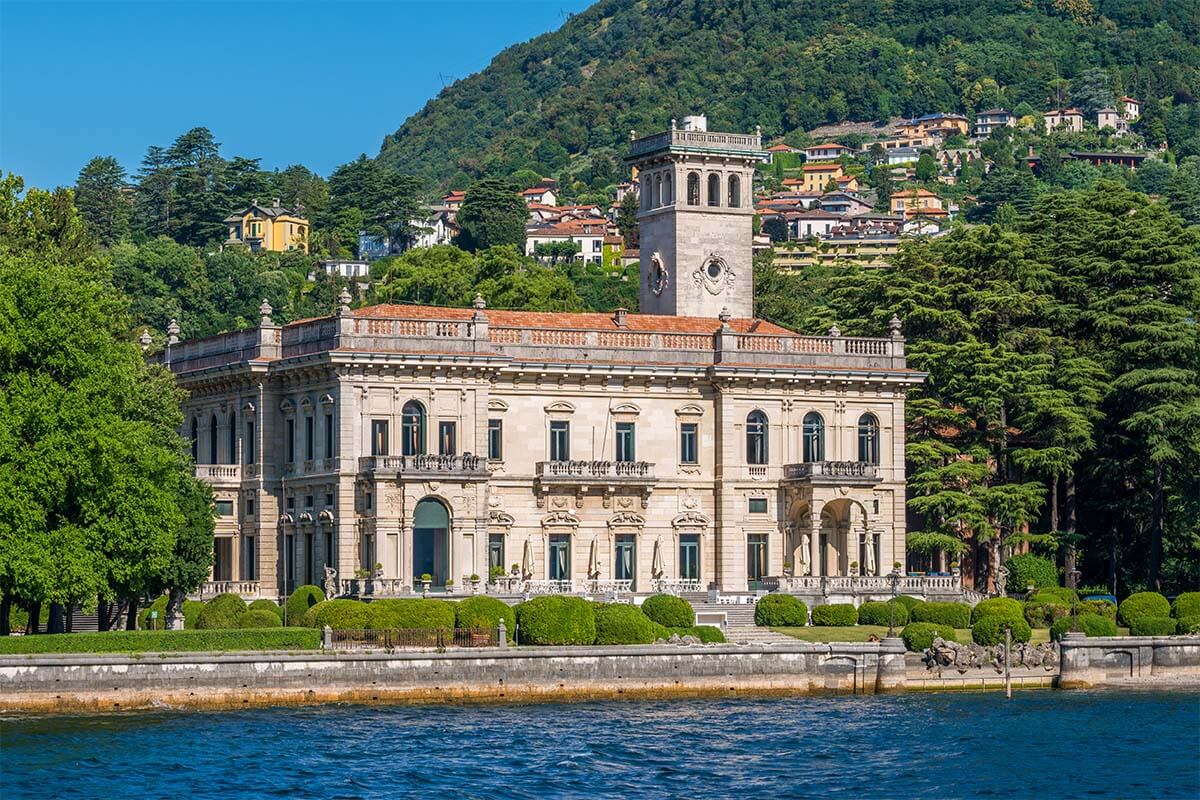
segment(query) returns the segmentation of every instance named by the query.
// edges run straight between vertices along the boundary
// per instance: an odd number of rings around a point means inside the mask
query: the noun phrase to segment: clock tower
[[[639,186],[640,312],[650,314],[707,317],[716,317],[726,308],[735,319],[753,317],[752,233],[753,205],[753,178],[756,165],[769,157],[761,148],[761,133],[743,134],[708,132],[705,116],[687,116],[681,129],[672,121],[668,131],[640,138],[633,134],[630,154],[625,161],[634,167]]]

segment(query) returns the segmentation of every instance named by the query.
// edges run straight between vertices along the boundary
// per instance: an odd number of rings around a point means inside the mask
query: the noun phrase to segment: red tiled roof
[[[804,164],[802,168],[805,172],[814,171],[826,171],[841,170],[841,164],[834,162],[832,163],[810,164]]]
[[[534,236],[602,236],[606,234],[607,226],[607,220],[600,218],[590,218],[576,219],[572,218],[550,223],[538,224],[527,228],[527,234]]]

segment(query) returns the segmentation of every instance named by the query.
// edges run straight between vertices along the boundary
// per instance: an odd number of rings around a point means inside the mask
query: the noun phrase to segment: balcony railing
[[[706,589],[702,581],[695,579],[671,578],[662,578],[651,581],[651,587],[654,592],[677,595],[684,593],[704,592]]]
[[[817,462],[790,464],[784,465],[784,480],[814,483],[836,484],[841,483],[872,484],[878,481],[878,465],[860,461],[821,461]]]
[[[764,587],[772,591],[789,592],[807,592],[824,594],[889,595],[892,591],[892,582],[888,575],[862,576],[807,576],[768,577],[764,581]],[[918,576],[902,575],[896,579],[896,593],[901,594],[922,594],[959,592],[964,591],[960,575],[929,576]]]
[[[359,459],[359,472],[415,477],[442,476],[466,477],[485,480],[489,474],[485,458],[472,454],[466,453],[460,456],[446,455],[382,456],[367,456]]]
[[[757,152],[761,151],[761,136],[757,134],[742,134],[674,129],[637,139],[631,143],[631,155],[636,156],[671,147],[713,149],[743,152]]]
[[[243,581],[208,581],[203,583],[195,594],[201,600],[210,599],[220,594],[235,594],[240,596],[244,599],[256,599],[260,597],[261,586],[259,581]]]
[[[537,463],[536,474],[540,478],[594,479],[603,480],[616,478],[621,479],[654,479],[654,463],[640,461],[597,461],[569,460],[567,461],[545,461]]]
[[[241,465],[235,464],[196,464],[194,470],[195,477],[211,482],[233,482],[241,480]]]

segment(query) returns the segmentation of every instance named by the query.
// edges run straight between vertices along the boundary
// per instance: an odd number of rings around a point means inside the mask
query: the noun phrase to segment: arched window
[[[739,176],[735,175],[731,175],[728,179],[728,206],[736,208],[740,206],[740,197],[741,193]]]
[[[672,205],[673,200],[672,172],[666,172],[664,176],[663,197],[663,205]]]
[[[214,464],[218,464],[218,427],[217,418],[215,414],[210,417],[209,438],[209,461],[206,463]]]
[[[766,415],[761,411],[755,410],[748,415],[746,425],[746,455],[747,463],[753,465],[765,465],[768,461],[768,423]]]
[[[720,179],[717,174],[713,173],[708,176],[707,199],[707,205],[716,207],[720,205]]]
[[[192,459],[194,463],[198,463],[199,460],[198,455],[198,419],[193,416],[191,423],[190,437],[191,453]]]
[[[236,413],[231,412],[229,417],[228,440],[228,451],[227,455],[228,463],[233,464],[237,464],[237,435],[238,431],[236,421]]]
[[[652,204],[652,188],[651,177],[647,174],[643,174],[641,178],[640,203],[642,210],[646,210],[650,208]]]
[[[808,463],[824,461],[824,420],[818,412],[810,412],[803,418],[803,460]]]
[[[402,408],[402,454],[406,456],[421,455],[426,454],[425,417],[425,409],[418,401],[409,401]]]
[[[694,206],[700,205],[700,178],[698,173],[692,172],[688,174],[687,183],[687,204]]]
[[[872,413],[865,413],[858,419],[858,461],[870,464],[879,464],[879,426],[877,418]]]
[[[655,184],[654,207],[659,207],[663,205],[662,198],[663,185],[661,173],[655,177]]]

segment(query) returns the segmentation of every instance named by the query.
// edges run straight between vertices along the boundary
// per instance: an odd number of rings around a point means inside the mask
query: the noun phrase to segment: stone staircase
[[[696,612],[701,615],[709,613],[724,613],[726,620],[725,634],[727,641],[735,643],[763,644],[774,643],[795,643],[797,639],[754,625],[754,604],[719,604],[707,602],[707,598],[700,600],[688,598]]]

